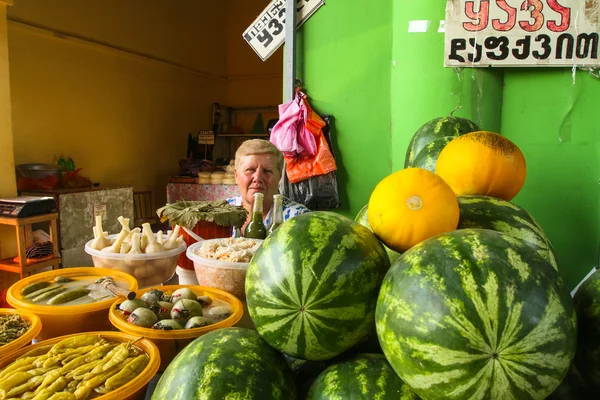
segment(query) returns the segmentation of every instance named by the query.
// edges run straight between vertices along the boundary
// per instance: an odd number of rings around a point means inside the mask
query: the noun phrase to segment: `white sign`
[[[446,11],[445,34],[445,66],[450,67],[519,66],[599,66],[599,0],[448,0]]]
[[[199,131],[198,134],[198,144],[213,145],[214,145],[214,139],[215,141],[214,132],[212,131]]]
[[[247,29],[243,34],[243,37],[263,61],[269,58],[285,41],[285,17],[286,9],[285,0],[273,0]],[[297,6],[297,26],[301,25],[324,4],[324,0],[296,0]]]

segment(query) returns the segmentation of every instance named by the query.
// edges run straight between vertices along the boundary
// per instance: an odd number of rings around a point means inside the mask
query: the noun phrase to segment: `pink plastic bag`
[[[279,121],[276,123],[271,132],[270,140],[284,155],[290,157],[301,156],[314,156],[317,152],[317,143],[316,138],[313,133],[307,129],[306,124],[308,117],[308,110],[303,100],[304,94],[299,94],[295,99],[290,102],[279,105]]]

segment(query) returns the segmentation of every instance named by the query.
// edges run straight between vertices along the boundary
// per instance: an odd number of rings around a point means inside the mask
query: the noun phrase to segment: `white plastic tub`
[[[220,241],[224,239],[212,239],[202,242],[198,242],[188,247],[186,254],[189,259],[193,262],[196,275],[198,281],[198,285],[216,288],[227,291],[240,299],[245,299],[245,281],[249,262],[229,262],[210,259],[202,257],[197,254],[202,246],[206,242]],[[262,242],[260,239],[255,241]]]
[[[187,246],[184,242],[178,248],[158,253],[138,254],[125,254],[103,252],[90,248],[91,240],[85,244],[85,252],[91,255],[95,267],[109,268],[119,270],[127,273],[135,277],[138,282],[139,288],[144,288],[161,284],[170,280],[174,275],[177,266],[177,262],[180,254],[186,251]],[[111,239],[116,238],[117,234],[107,236]]]
[[[176,268],[176,274],[178,275],[178,279],[179,285],[198,285],[198,283],[196,275],[194,270],[189,270],[182,268],[178,265]]]

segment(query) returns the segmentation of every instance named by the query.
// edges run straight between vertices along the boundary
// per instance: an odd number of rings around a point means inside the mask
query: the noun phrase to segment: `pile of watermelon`
[[[428,238],[404,251],[387,242],[369,224],[367,204],[353,220],[332,212],[316,211],[291,218],[265,240],[250,263],[246,280],[246,302],[257,331],[235,328],[220,329],[197,339],[183,350],[165,372],[156,389],[153,399],[411,399],[500,399],[594,399],[600,391],[600,272],[587,279],[573,299],[559,272],[557,256],[541,226],[526,210],[512,202],[478,193],[456,196],[460,215],[457,228]],[[431,120],[416,132],[407,152],[405,168],[422,168],[434,173],[440,152],[457,138],[480,129],[472,121],[452,116]],[[399,220],[396,229],[410,229]]]

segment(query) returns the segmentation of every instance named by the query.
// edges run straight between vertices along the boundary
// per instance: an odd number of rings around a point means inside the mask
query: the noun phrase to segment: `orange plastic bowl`
[[[91,267],[77,267],[48,271],[25,278],[12,285],[7,292],[7,302],[16,309],[35,314],[41,319],[42,328],[37,336],[38,341],[64,335],[94,331],[112,330],[112,326],[107,316],[107,311],[116,299],[112,298],[90,304],[67,306],[53,306],[33,304],[22,299],[21,292],[24,287],[36,282],[53,280],[57,276],[86,278],[85,277],[97,279],[104,276],[111,276],[116,280],[127,281],[129,289],[134,291],[138,288],[136,278],[126,273],[110,269]]]
[[[25,320],[29,321],[30,325],[29,329],[20,337],[0,347],[0,354],[7,354],[13,351],[21,348],[30,345],[32,341],[39,333],[42,328],[42,324],[40,318],[36,315],[32,313],[23,311],[21,310],[5,308],[0,308],[0,316],[4,316],[14,314],[18,315]]]
[[[122,313],[117,310],[117,306],[125,300],[121,299],[114,302],[109,311],[109,320],[117,329],[125,333],[137,336],[142,336],[150,340],[158,347],[161,358],[161,364],[160,369],[164,370],[178,353],[193,340],[209,332],[222,328],[230,327],[236,324],[241,318],[243,314],[243,307],[241,302],[238,298],[227,292],[217,289],[199,286],[175,285],[157,286],[158,290],[169,293],[173,292],[178,289],[185,287],[191,290],[197,295],[207,295],[211,297],[225,302],[229,304],[233,310],[233,314],[227,318],[218,322],[204,327],[189,329],[173,330],[167,331],[141,327],[128,323]],[[145,293],[151,290],[151,288],[146,288],[136,292],[138,299]]]
[[[146,353],[149,357],[149,362],[145,369],[132,380],[126,384],[106,394],[94,398],[94,400],[135,400],[144,399],[147,385],[157,372],[160,364],[160,355],[155,345],[149,340],[135,336],[119,332],[104,332],[87,332],[84,334],[89,334],[98,335],[110,342],[114,342],[119,343],[124,342],[135,341],[134,345]],[[53,338],[40,342],[32,346],[13,351],[0,359],[0,371],[10,364],[16,359],[26,353],[47,345],[53,345],[67,338],[80,335],[80,333]]]

